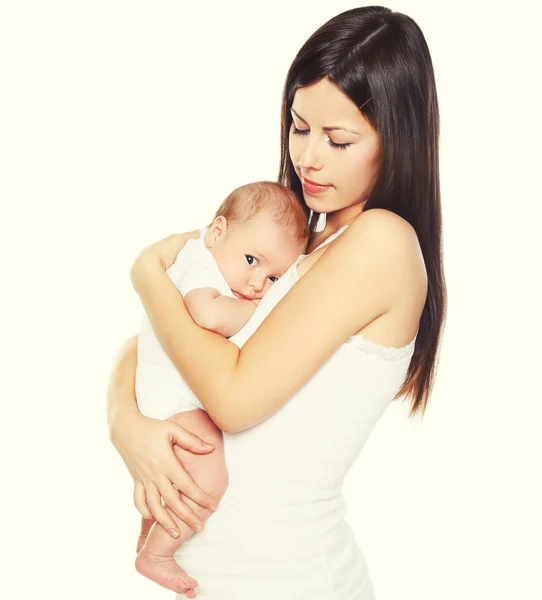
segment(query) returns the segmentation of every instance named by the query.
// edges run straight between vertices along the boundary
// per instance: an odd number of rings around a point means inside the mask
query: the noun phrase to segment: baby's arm
[[[226,337],[230,337],[239,331],[246,323],[254,312],[259,301],[254,301],[239,299],[221,295],[215,288],[199,288],[189,291],[184,297],[185,305],[194,321],[201,327],[215,332]]]

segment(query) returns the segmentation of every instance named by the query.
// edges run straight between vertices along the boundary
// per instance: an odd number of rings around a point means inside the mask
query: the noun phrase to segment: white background
[[[221,200],[236,186],[259,179],[275,179],[278,173],[280,98],[286,72],[300,46],[323,22],[356,4],[339,1],[209,2],[190,6],[180,1],[13,1],[0,3],[1,173],[2,351],[2,518],[0,595],[7,599],[173,599],[173,594],[140,577],[132,567],[139,520],[132,502],[132,480],[108,438],[105,413],[105,384],[117,348],[138,326],[142,310],[129,282],[129,266],[142,247],[165,235],[194,228],[209,220]],[[407,419],[407,404],[394,403],[379,422],[347,480],[348,517],[369,566],[379,600],[541,600],[541,495],[540,288],[540,143],[540,52],[536,2],[396,1],[392,7],[413,17],[425,33],[433,57],[441,111],[441,172],[446,276],[449,289],[449,310],[436,386],[424,421]]]

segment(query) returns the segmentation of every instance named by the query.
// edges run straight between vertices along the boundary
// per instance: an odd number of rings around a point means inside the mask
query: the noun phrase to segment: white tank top
[[[415,339],[402,348],[392,348],[373,343],[359,334],[348,339],[301,389],[275,414],[256,426],[235,434],[224,433],[224,446],[229,475],[229,486],[216,511],[207,521],[203,532],[192,537],[174,556],[180,565],[200,583],[197,600],[374,600],[374,593],[365,560],[344,517],[346,512],[342,491],[344,477],[359,454],[372,429],[403,383],[414,349]],[[297,265],[303,258],[303,254],[264,296],[252,317],[242,330],[229,339],[241,347],[298,279]],[[321,245],[329,243],[344,231],[344,227]],[[273,366],[273,357],[269,357],[269,368]]]

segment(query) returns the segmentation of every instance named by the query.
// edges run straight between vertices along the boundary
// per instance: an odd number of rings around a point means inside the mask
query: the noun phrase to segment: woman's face
[[[377,133],[353,102],[336,86],[326,78],[296,90],[292,107],[293,122],[289,134],[289,153],[296,173],[302,182],[304,199],[309,208],[319,213],[337,213],[335,217],[338,225],[345,224],[359,214],[378,170],[379,160],[379,139]],[[311,182],[325,186],[317,188],[311,186]]]

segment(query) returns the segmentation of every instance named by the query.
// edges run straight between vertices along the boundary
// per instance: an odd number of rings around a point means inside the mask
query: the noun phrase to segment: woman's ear
[[[212,248],[217,246],[224,242],[228,226],[227,220],[224,216],[220,216],[215,218],[208,231],[206,235],[205,241],[208,248]]]

